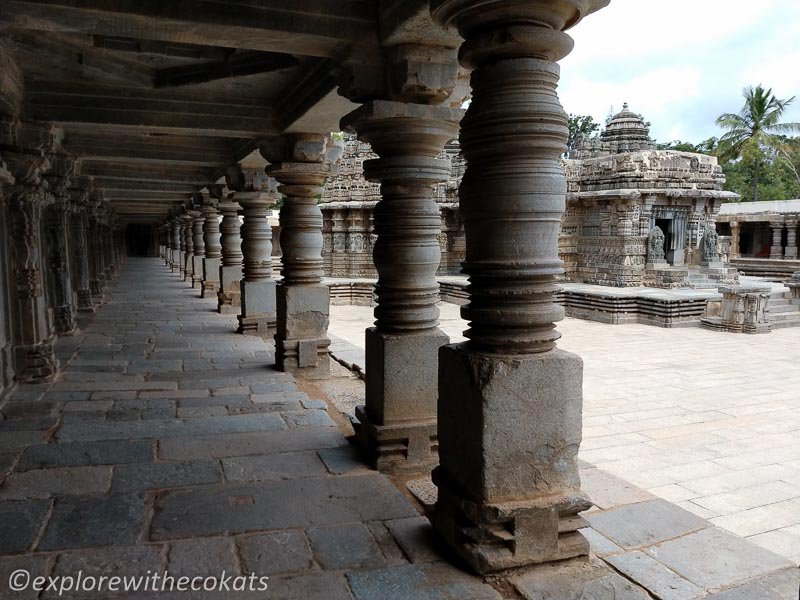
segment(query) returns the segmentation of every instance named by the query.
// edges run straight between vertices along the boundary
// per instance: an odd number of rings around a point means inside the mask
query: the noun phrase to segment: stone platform
[[[645,588],[662,598],[754,598],[788,600],[788,590],[797,590],[796,571],[782,558],[727,535],[697,517],[650,496],[592,467],[583,471],[587,487],[600,508],[588,515],[595,529],[585,531],[596,551],[592,562],[570,563],[488,581],[467,573],[441,551],[412,497],[386,477],[364,468],[350,447],[327,397],[352,382],[345,373],[317,387],[272,370],[273,349],[260,338],[235,335],[235,318],[216,314],[214,300],[197,298],[197,293],[155,259],[130,259],[108,303],[92,317],[82,318],[80,335],[60,340],[56,350],[67,369],[53,384],[19,386],[0,410],[0,598],[37,598],[38,593],[11,593],[7,586],[10,573],[25,568],[34,576],[91,575],[134,576],[164,570],[183,576],[255,575],[269,577],[268,593],[131,593],[114,598],[276,598],[282,600],[528,599],[585,597],[647,600]],[[111,595],[67,592],[62,598],[107,598]]]

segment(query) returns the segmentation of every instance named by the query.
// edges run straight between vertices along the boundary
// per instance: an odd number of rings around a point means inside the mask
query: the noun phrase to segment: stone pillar
[[[204,232],[205,216],[202,210],[194,211],[192,222],[193,253],[192,262],[192,287],[202,291],[203,269],[203,264],[205,257],[205,245]]]
[[[163,224],[157,227],[158,240],[158,244],[159,258],[164,259],[166,255],[166,242],[164,233],[165,227]]]
[[[197,215],[196,211],[189,211],[182,216],[182,229],[184,241],[183,270],[183,281],[192,282],[193,272],[194,245],[193,230],[193,222]]]
[[[215,297],[219,286],[222,251],[219,212],[215,205],[208,203],[203,206],[201,211],[204,217],[203,234],[205,249],[205,256],[203,260],[201,298]]]
[[[226,199],[217,206],[223,216],[220,228],[221,232],[222,262],[219,272],[218,310],[220,314],[239,314],[241,303],[241,283],[243,272],[242,240],[240,234],[241,223],[239,216],[241,205]]]
[[[14,326],[15,332],[14,337],[17,380],[28,383],[50,381],[57,373],[59,365],[53,351],[53,340],[52,316],[48,309],[45,295],[41,235],[43,210],[49,200],[45,183],[41,178],[41,172],[50,166],[44,157],[26,155],[14,160],[14,173],[16,177],[16,184],[11,190],[9,205],[9,218],[12,233],[11,256],[11,270],[16,299]],[[12,163],[12,156],[5,152],[4,157]]]
[[[268,337],[274,335],[276,322],[276,284],[272,277],[271,250],[271,228],[267,220],[268,213],[275,200],[273,196],[260,191],[242,191],[235,194],[234,198],[242,207],[243,222],[240,231],[242,241],[243,267],[243,278],[241,282],[241,308],[238,332],[245,335],[253,335]]]
[[[469,304],[461,312],[470,323],[466,343],[443,347],[439,355],[439,467],[433,472],[439,498],[431,521],[444,538],[477,572],[484,573],[589,554],[589,545],[577,530],[586,524],[576,515],[592,505],[581,490],[577,459],[581,438],[582,402],[582,360],[557,348],[556,322],[563,318],[564,309],[555,303],[556,282],[564,267],[558,255],[558,239],[567,187],[559,159],[567,146],[567,117],[555,93],[560,73],[556,62],[568,54],[574,43],[563,31],[591,12],[606,5],[608,0],[554,0],[527,2],[512,0],[430,0],[434,17],[441,25],[456,26],[466,41],[459,52],[462,63],[472,71],[472,102],[462,122],[460,141],[467,166],[460,190],[460,207],[466,234],[465,272],[469,277]]]
[[[772,228],[772,233],[773,239],[770,254],[771,259],[783,259],[782,235],[784,223],[779,221],[775,221],[770,223],[770,227]]]
[[[72,248],[75,270],[75,285],[77,300],[77,312],[94,312],[94,307],[90,287],[89,267],[87,234],[86,230],[87,220],[85,203],[82,197],[75,205],[70,223],[71,227],[71,236],[73,241]]]
[[[74,333],[77,327],[72,295],[72,287],[67,249],[67,227],[68,199],[66,189],[56,190],[56,202],[46,211],[45,228],[47,255],[47,265],[49,274],[51,303],[53,310],[54,330],[57,335],[70,335]]]
[[[95,303],[102,303],[105,284],[102,247],[100,235],[100,219],[97,205],[93,201],[93,205],[88,222],[87,230],[89,245],[90,269],[90,289],[92,298]]]
[[[183,242],[181,221],[179,217],[175,217],[171,222],[171,231],[172,241],[171,248],[172,248],[170,260],[171,270],[174,272],[181,272],[181,258],[183,250],[182,247]]]
[[[798,221],[795,219],[790,219],[785,222],[787,230],[787,243],[784,258],[788,260],[796,260],[798,256],[797,237],[797,233]]]
[[[283,281],[277,288],[276,365],[278,369],[306,379],[324,379],[330,375],[329,340],[327,333],[329,318],[329,287],[322,283],[322,214],[316,200],[322,195],[325,178],[336,173],[330,159],[337,160],[342,148],[329,143],[324,135],[299,134],[283,137],[261,146],[262,153],[272,164],[266,171],[281,184],[278,190],[284,195],[284,202],[280,211],[280,238]]]
[[[379,100],[370,102],[343,119],[343,127],[357,132],[359,139],[369,143],[379,158],[364,162],[365,179],[381,184],[381,200],[374,209],[374,226],[377,237],[373,251],[373,258],[378,275],[376,290],[375,326],[366,331],[366,403],[355,412],[360,422],[359,437],[373,465],[382,471],[423,470],[436,464],[437,356],[440,348],[450,340],[438,327],[439,286],[435,276],[442,256],[439,241],[441,220],[439,208],[434,200],[434,185],[449,178],[450,162],[438,158],[446,142],[457,136],[461,111],[451,108]]]
[[[737,221],[730,222],[731,238],[731,244],[730,259],[740,258],[740,238],[741,230],[740,225]]]

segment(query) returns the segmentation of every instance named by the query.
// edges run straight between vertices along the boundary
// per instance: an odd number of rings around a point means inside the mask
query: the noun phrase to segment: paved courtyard
[[[714,523],[794,561],[800,563],[800,329],[781,329],[767,335],[739,335],[713,332],[697,328],[664,329],[645,325],[608,325],[568,318],[558,325],[563,337],[559,346],[582,355],[585,364],[584,393],[584,438],[580,458]],[[333,306],[331,334],[363,349],[363,329],[372,323],[371,308],[358,306]],[[454,304],[441,304],[443,330],[455,341],[461,341],[466,325]],[[363,365],[363,354],[352,348],[343,355]]]
[[[345,437],[349,427],[324,390],[354,391],[357,381],[344,368],[318,387],[273,370],[271,343],[235,334],[235,318],[216,315],[213,300],[204,300],[157,259],[130,259],[108,302],[92,317],[81,320],[81,334],[58,341],[57,354],[68,366],[53,384],[20,386],[0,408],[0,599],[63,598],[271,598],[281,600],[556,600],[579,598],[628,600],[713,598],[717,600],[795,600],[799,571],[784,558],[730,534],[706,520],[595,467],[583,465],[585,487],[597,504],[583,530],[592,545],[593,558],[486,579],[469,574],[439,543],[404,484],[365,468]],[[142,576],[166,572],[172,577],[229,579],[228,586],[268,576],[268,591],[172,591],[156,594],[141,592]],[[32,577],[58,578],[62,587],[77,577],[128,577],[119,594],[104,591],[10,589],[25,582],[22,571]],[[639,445],[610,427],[637,421],[621,419],[630,409],[617,408],[591,439],[619,437],[634,455]]]

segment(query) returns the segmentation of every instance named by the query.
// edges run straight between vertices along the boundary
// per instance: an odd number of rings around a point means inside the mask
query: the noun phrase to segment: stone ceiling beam
[[[210,0],[197,0],[188,11],[186,3],[154,0],[4,0],[0,6],[0,25],[44,31],[76,32],[109,36],[120,36],[174,42],[278,52],[301,55],[323,57],[332,55],[340,47],[353,41],[374,38],[375,4],[369,0],[296,0],[290,4],[282,0],[261,0],[257,3],[240,0],[221,2]]]
[[[298,59],[291,55],[266,52],[246,51],[232,55],[228,60],[173,67],[161,69],[156,72],[155,81],[155,87],[176,87],[199,84],[218,80],[229,79],[284,70],[298,66]]]
[[[85,160],[81,162],[80,171],[81,175],[94,176],[96,186],[99,179],[126,180],[160,182],[176,184],[180,183],[202,187],[212,181],[213,171],[208,169],[167,164],[155,165],[145,165],[123,162]]]
[[[79,131],[73,132],[67,128],[63,146],[67,152],[77,157],[99,161],[164,162],[189,166],[217,167],[235,162],[234,149],[233,144],[224,138],[202,138],[187,136],[133,136],[105,135]]]
[[[254,103],[236,104],[177,97],[135,96],[130,89],[122,90],[113,89],[99,90],[96,86],[82,90],[47,83],[38,83],[27,90],[24,113],[28,120],[43,121],[64,125],[71,124],[73,128],[83,125],[91,132],[126,133],[162,133],[178,135],[209,136],[239,138],[256,138],[279,134],[279,127],[274,112],[265,106]]]

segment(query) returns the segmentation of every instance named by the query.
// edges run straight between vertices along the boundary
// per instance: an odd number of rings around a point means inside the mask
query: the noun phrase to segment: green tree
[[[567,157],[575,147],[577,140],[582,136],[591,138],[596,136],[600,128],[600,124],[596,123],[591,115],[579,115],[569,114],[568,121],[569,134],[567,146]]]
[[[739,160],[751,169],[752,200],[759,200],[759,182],[770,155],[777,155],[785,141],[781,136],[800,130],[800,124],[781,122],[784,114],[795,98],[783,100],[774,97],[771,89],[765,90],[760,84],[755,88],[749,87],[744,90],[745,103],[739,113],[725,113],[717,119],[716,124],[727,131],[720,140],[717,153],[723,163]]]

